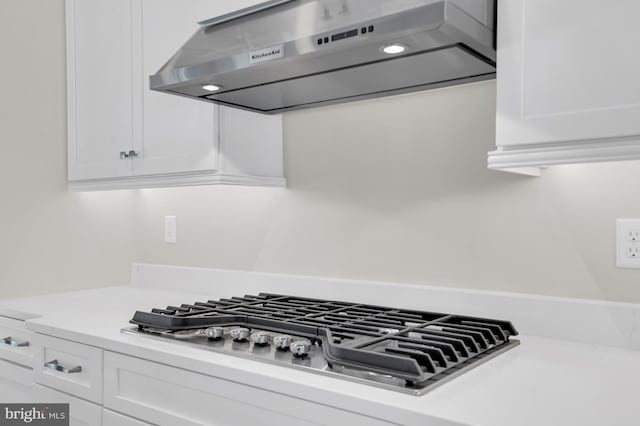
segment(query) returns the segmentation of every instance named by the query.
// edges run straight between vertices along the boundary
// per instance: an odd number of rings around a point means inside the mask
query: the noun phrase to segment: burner
[[[518,334],[514,327],[507,321],[447,314],[271,294],[255,295],[167,307],[146,312],[137,311],[130,323],[137,325],[137,332],[171,338],[209,349],[339,376],[416,394],[422,393],[520,343],[509,338]],[[135,331],[125,328],[129,334]]]

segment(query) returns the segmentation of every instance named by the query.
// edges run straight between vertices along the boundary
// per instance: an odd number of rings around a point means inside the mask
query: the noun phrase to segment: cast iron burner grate
[[[313,343],[319,345],[330,368],[336,367],[403,379],[406,386],[424,388],[449,376],[453,376],[517,344],[511,337],[519,334],[510,322],[492,319],[409,310],[361,304],[262,293],[256,296],[235,297],[157,309],[147,312],[137,311],[130,323],[138,325],[138,330],[156,333],[174,333],[217,326],[239,326],[306,337]]]

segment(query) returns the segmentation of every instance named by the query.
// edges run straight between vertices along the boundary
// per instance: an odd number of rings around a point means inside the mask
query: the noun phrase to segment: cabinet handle
[[[44,364],[45,367],[53,370],[67,374],[76,373],[78,373],[82,371],[82,367],[81,366],[77,366],[69,369],[60,365],[59,364],[57,360],[54,360]]]
[[[131,150],[127,152],[125,151],[121,151],[119,155],[121,160],[125,160],[131,158],[135,158],[139,156],[139,155],[140,154],[133,150]]]
[[[6,337],[4,338],[0,338],[0,342],[13,347],[25,347],[29,346],[29,342],[27,341],[18,341],[14,340],[10,337]]]

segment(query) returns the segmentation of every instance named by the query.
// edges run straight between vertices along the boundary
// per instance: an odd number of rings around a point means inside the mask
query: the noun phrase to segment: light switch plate
[[[177,221],[176,216],[165,216],[164,233],[164,241],[167,243],[177,243]]]
[[[640,231],[640,219],[617,219],[616,244],[616,263],[617,267],[622,268],[640,269],[640,241],[638,238]]]

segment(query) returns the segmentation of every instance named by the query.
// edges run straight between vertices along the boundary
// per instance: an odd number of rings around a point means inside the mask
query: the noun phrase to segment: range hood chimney
[[[198,31],[150,80],[150,89],[266,114],[272,114],[305,108],[398,94],[494,78],[496,57],[494,31],[496,0],[272,0],[241,11],[202,22]]]

